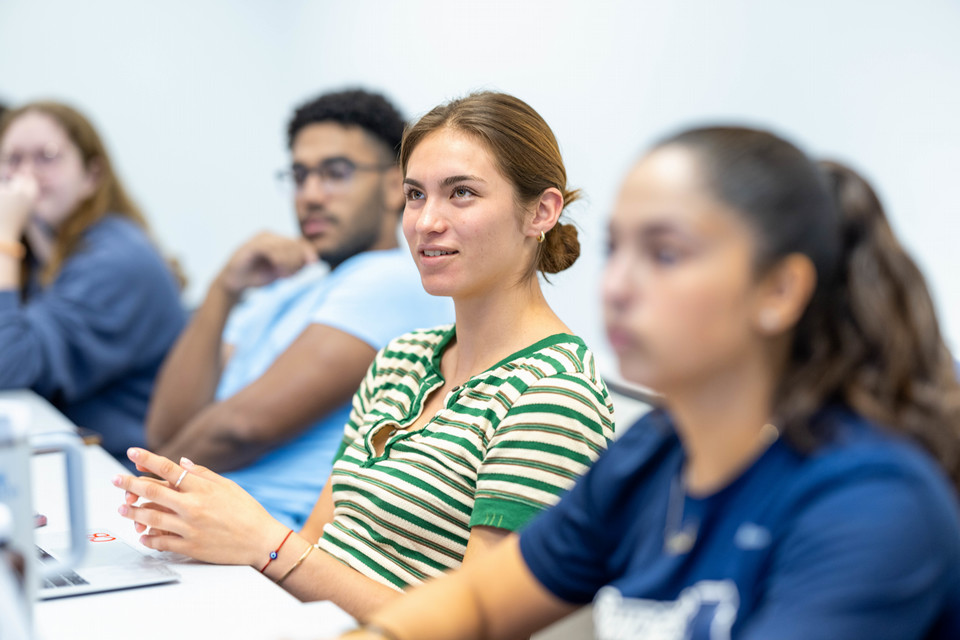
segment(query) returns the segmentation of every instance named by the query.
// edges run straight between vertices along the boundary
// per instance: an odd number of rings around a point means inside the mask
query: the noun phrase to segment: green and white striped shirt
[[[402,431],[417,419],[430,392],[445,383],[440,371],[441,354],[456,332],[453,325],[419,331],[395,339],[378,354],[353,400],[352,412],[332,473],[334,520],[325,526],[319,547],[370,578],[399,590],[461,565],[471,526],[480,525],[516,530],[547,506],[554,504],[590,466],[611,439],[614,427],[613,407],[592,355],[580,338],[565,333],[548,337],[514,354],[449,392],[441,409],[421,431]],[[387,440],[382,455],[376,456],[371,442],[378,430],[401,428]]]

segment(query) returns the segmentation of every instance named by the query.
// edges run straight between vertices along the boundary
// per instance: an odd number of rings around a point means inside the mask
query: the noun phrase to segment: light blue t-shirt
[[[379,350],[392,338],[415,329],[451,322],[455,318],[450,298],[431,296],[423,290],[415,264],[406,248],[388,250],[365,252],[352,257],[330,272],[321,264],[308,266],[292,277],[278,281],[255,292],[231,315],[223,336],[224,342],[234,346],[234,351],[222,374],[216,395],[218,401],[228,398],[259,378],[311,323],[326,325],[353,335]],[[269,452],[247,467],[223,474],[239,484],[262,504],[274,517],[294,529],[299,529],[309,515],[331,470],[332,459],[341,442],[351,406],[348,401],[292,440]]]

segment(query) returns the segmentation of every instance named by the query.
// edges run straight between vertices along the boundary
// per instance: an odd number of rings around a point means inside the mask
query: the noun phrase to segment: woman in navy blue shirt
[[[157,369],[185,322],[176,278],[149,238],[145,219],[123,189],[101,140],[88,120],[71,107],[55,102],[35,102],[7,112],[0,122],[0,389],[30,388],[54,402],[74,423],[102,433],[104,447],[122,461],[127,447],[144,443],[143,421]]]
[[[643,418],[613,445],[561,502],[493,552],[488,561],[426,586],[378,611],[353,637],[416,639],[522,637],[592,600],[597,637],[709,640],[735,638],[954,639],[960,637],[960,519],[956,489],[960,481],[960,391],[922,275],[895,239],[873,190],[853,172],[835,163],[814,163],[793,145],[769,133],[741,128],[711,128],[686,131],[657,145],[627,176],[610,223],[610,251],[603,288],[607,329],[624,377],[661,392],[664,407]]]

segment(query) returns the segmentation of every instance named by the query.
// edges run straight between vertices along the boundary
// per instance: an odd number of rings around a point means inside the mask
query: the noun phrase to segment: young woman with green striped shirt
[[[185,459],[178,464],[141,449],[130,450],[131,460],[163,480],[119,476],[114,483],[128,492],[120,513],[135,521],[146,547],[185,554],[208,562],[251,565],[303,600],[330,599],[358,618],[398,595],[405,588],[472,561],[558,499],[603,451],[613,433],[613,408],[590,351],[551,310],[543,295],[537,273],[556,273],[572,265],[580,252],[575,228],[558,220],[577,192],[567,190],[565,170],[553,132],[533,109],[513,96],[481,92],[437,107],[406,131],[400,155],[406,201],[402,227],[427,292],[455,300],[456,324],[402,335],[379,352],[356,395],[333,471],[303,531],[290,533],[235,484]]]

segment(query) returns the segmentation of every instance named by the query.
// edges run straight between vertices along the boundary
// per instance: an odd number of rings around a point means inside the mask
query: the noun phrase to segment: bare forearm
[[[401,600],[387,603],[382,607],[358,619],[388,630],[402,640],[473,640],[487,637],[482,609],[471,591],[471,586],[457,571],[447,576],[413,590]],[[355,635],[349,634],[351,640]]]
[[[151,447],[161,448],[212,401],[221,374],[222,352],[222,333],[229,314],[236,302],[236,297],[226,292],[224,288],[213,283],[204,301],[168,356],[158,376],[146,422],[147,439]]]
[[[360,339],[328,326],[315,324],[307,327],[261,376],[229,398],[208,405],[196,414],[159,448],[162,455],[175,459],[184,456],[219,471],[233,469],[249,463],[265,452],[295,437],[349,401],[374,357],[375,349]]]
[[[298,566],[293,567],[312,544],[299,535],[294,534],[283,547],[277,559],[272,562],[265,573],[270,579],[279,580],[289,572],[286,578],[282,580],[281,586],[302,601],[330,600],[351,615],[362,620],[372,612],[401,597],[402,593],[369,578],[343,563],[319,548],[314,548]]]
[[[271,438],[252,437],[257,433],[265,434],[268,429],[258,428],[257,412],[246,413],[235,407],[236,402],[228,401],[212,404],[203,409],[191,420],[170,437],[156,452],[173,460],[186,457],[194,462],[208,467],[220,473],[243,467],[251,463],[264,453],[276,446],[278,440]]]
[[[366,618],[391,631],[402,640],[442,640],[485,638],[492,639],[523,638],[578,608],[556,598],[537,582],[523,561],[516,536],[510,536],[479,561],[415,589],[402,599],[387,604]]]

